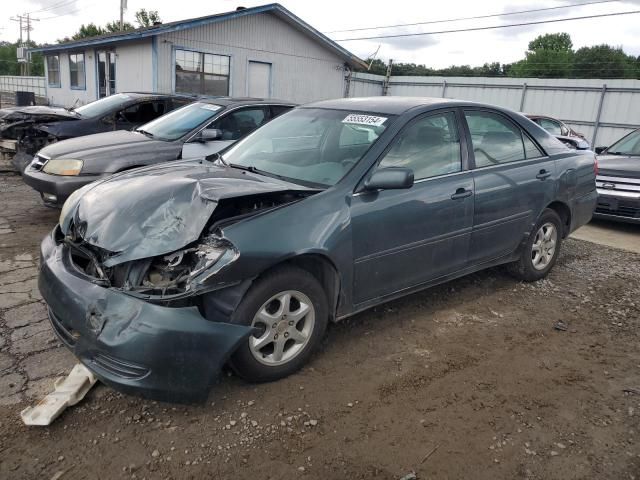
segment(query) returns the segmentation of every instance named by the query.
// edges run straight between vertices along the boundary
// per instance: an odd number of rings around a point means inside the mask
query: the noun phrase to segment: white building
[[[86,103],[117,92],[134,91],[261,97],[272,97],[301,103],[328,98],[343,97],[345,87],[345,76],[351,68],[364,65],[362,61],[312,27],[279,4],[271,4],[252,8],[240,8],[236,11],[158,25],[34,49],[45,54],[47,94],[50,104],[66,106]]]

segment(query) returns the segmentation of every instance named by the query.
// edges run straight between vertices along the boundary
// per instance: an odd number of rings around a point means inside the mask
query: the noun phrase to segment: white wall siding
[[[130,92],[134,91],[143,92],[153,92],[153,80],[154,73],[152,63],[152,41],[149,39],[141,41],[128,43],[119,43],[115,49],[116,55],[116,92]]]
[[[63,52],[59,53],[61,88],[47,86],[47,99],[50,104],[55,105],[68,107],[82,105],[93,101],[97,98],[96,89],[96,76],[95,55],[93,50],[79,50],[70,53],[80,53],[84,52],[85,62],[85,90],[71,89],[70,84],[69,59],[69,53]]]
[[[157,84],[158,92],[174,92],[174,48],[183,48],[208,53],[231,56],[230,96],[247,96],[247,70],[249,60],[272,63],[272,97],[301,103],[322,99],[343,97],[344,73],[341,68],[343,61],[338,56],[271,14],[258,14],[162,35],[157,37]]]
[[[388,95],[405,96],[446,97],[492,104],[531,114],[542,114],[561,119],[577,131],[583,133],[590,142],[595,138],[595,145],[608,145],[633,129],[640,127],[640,80],[563,79],[507,78],[477,77],[434,77],[390,76]],[[350,96],[382,96],[384,76],[358,73],[354,75],[350,87]],[[604,99],[599,119],[600,99]],[[595,136],[596,119],[599,125]]]

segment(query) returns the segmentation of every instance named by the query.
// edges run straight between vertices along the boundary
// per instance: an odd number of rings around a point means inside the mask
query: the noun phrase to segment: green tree
[[[555,34],[547,34],[539,36],[529,43],[529,49],[525,54],[525,59],[513,64],[509,71],[509,76],[524,77],[553,78],[566,78],[570,76],[572,69],[573,56],[572,43],[570,36],[565,33],[557,33]]]
[[[20,68],[20,64],[18,63],[16,53],[19,42],[17,41],[14,43],[3,41],[5,42],[0,42],[0,75],[19,75],[21,71]],[[30,75],[36,76],[40,76],[44,75],[43,55],[39,53],[32,53],[30,56]],[[38,45],[34,42],[25,43],[25,46],[33,48]]]
[[[579,49],[575,52],[573,64],[573,76],[577,78],[637,78],[638,74],[637,59],[624,53],[621,48],[615,48],[604,44],[591,47],[584,47]]]
[[[573,44],[569,34],[565,33],[555,33],[553,34],[547,34],[539,36],[529,43],[528,48],[529,51],[534,52],[541,50],[559,52],[572,52]]]
[[[106,34],[107,33],[112,33],[120,31],[120,26],[119,21],[115,20],[106,24],[104,28]],[[123,27],[122,31],[126,31],[133,30],[137,27],[130,23],[125,21],[124,23],[123,21]]]
[[[135,18],[140,27],[143,28],[152,26],[156,23],[161,23],[161,19],[159,15],[157,10],[151,10],[147,11],[146,9],[142,8],[135,13]]]

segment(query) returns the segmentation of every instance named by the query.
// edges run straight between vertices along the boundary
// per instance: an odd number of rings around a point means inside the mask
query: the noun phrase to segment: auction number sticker
[[[381,117],[369,115],[361,114],[350,114],[341,122],[344,123],[355,124],[375,126],[378,127],[382,125],[387,119],[386,117]]]

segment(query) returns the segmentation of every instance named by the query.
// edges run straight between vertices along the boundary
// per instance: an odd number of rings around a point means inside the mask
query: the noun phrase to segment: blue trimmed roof
[[[265,5],[197,18],[177,21],[139,29],[86,38],[80,40],[29,49],[33,52],[58,52],[114,43],[125,41],[133,41],[171,32],[179,31],[247,16],[263,13],[271,13],[292,26],[298,28],[335,53],[352,66],[367,67],[363,61],[341,46],[308,24],[278,3],[274,3]]]

